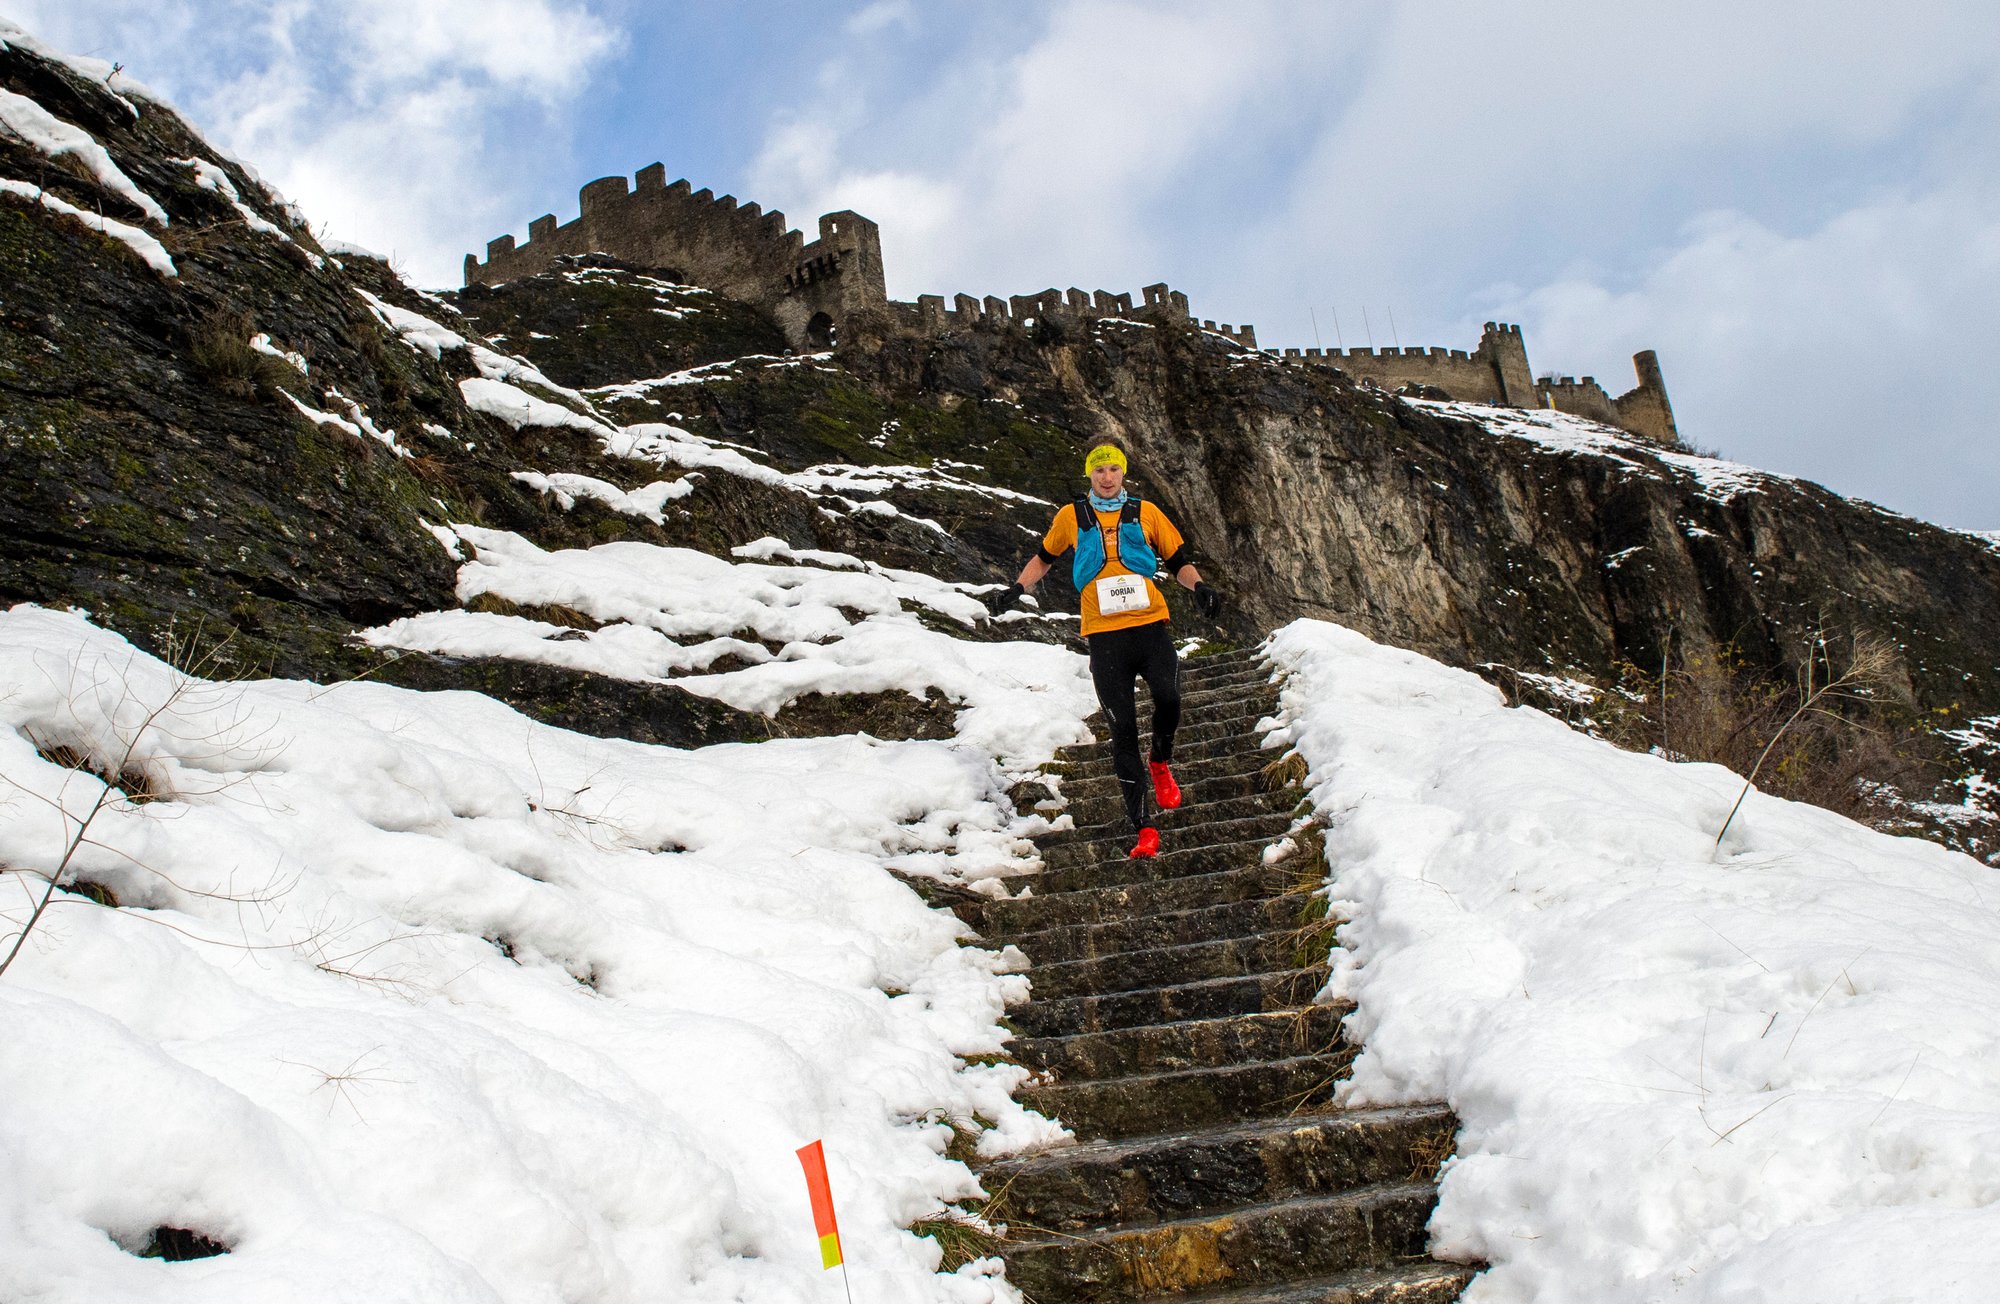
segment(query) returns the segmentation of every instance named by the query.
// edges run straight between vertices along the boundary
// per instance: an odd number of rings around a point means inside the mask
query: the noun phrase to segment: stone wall
[[[1536,382],[1539,405],[1613,425],[1663,444],[1672,445],[1680,441],[1656,354],[1649,349],[1633,356],[1638,385],[1614,399],[1591,376],[1576,378],[1552,376]]]
[[[630,188],[623,176],[604,177],[580,188],[578,218],[560,226],[552,213],[530,222],[528,242],[518,245],[511,233],[489,241],[484,262],[468,253],[463,269],[467,285],[493,285],[547,271],[558,256],[600,252],[638,266],[667,271],[679,280],[709,288],[757,306],[770,313],[797,347],[825,347],[839,331],[881,314],[887,299],[877,226],[852,211],[821,216],[818,239],[808,244],[800,232],[788,229],[782,212],[764,213],[756,203],[739,206],[734,197],[691,188],[685,179],[666,184],[663,165],[656,163],[638,171]]]
[[[1335,368],[1355,379],[1387,390],[1416,385],[1441,391],[1460,401],[1519,407],[1540,407],[1519,326],[1488,322],[1485,326],[1479,346],[1471,352],[1441,348],[1284,349],[1280,355],[1287,362]]]
[[[548,270],[558,256],[597,252],[735,297],[769,314],[794,349],[826,349],[838,341],[891,333],[933,336],[969,329],[999,329],[1035,320],[1135,319],[1188,322],[1250,350],[1258,347],[1254,327],[1193,318],[1187,296],[1162,283],[1145,286],[1137,303],[1130,293],[1050,289],[1023,296],[921,295],[914,304],[888,300],[878,227],[852,210],[825,214],[815,242],[786,227],[784,215],[666,179],[657,162],[637,172],[630,188],[622,175],[600,179],[581,187],[578,218],[560,226],[552,214],[531,221],[528,241],[518,246],[510,233],[489,242],[485,261],[466,255],[466,284],[492,285]],[[1335,369],[1365,384],[1384,389],[1419,388],[1463,401],[1523,408],[1552,408],[1597,420],[1663,443],[1677,443],[1678,436],[1657,358],[1649,351],[1634,356],[1639,385],[1614,399],[1592,378],[1533,378],[1519,325],[1488,322],[1472,351],[1432,347],[1264,350],[1286,362]]]

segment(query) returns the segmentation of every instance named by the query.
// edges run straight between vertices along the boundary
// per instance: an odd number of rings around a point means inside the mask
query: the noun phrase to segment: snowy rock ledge
[[[1991,868],[1928,843],[1882,835],[1825,811],[1752,794],[1718,851],[1714,838],[1742,782],[1724,769],[1617,751],[1531,709],[1512,709],[1482,680],[1323,622],[1300,621],[1278,632],[1266,649],[1286,677],[1272,746],[1293,745],[1307,758],[1314,801],[1326,816],[1330,887],[1343,942],[1329,994],[1358,1002],[1348,1030],[1365,1047],[1344,1098],[1352,1104],[1448,1100],[1464,1124],[1431,1226],[1435,1253],[1494,1265],[1463,1296],[1468,1301],[1988,1301],[2000,1275],[2000,887]]]
[[[558,731],[474,693],[417,693],[371,683],[209,682],[185,676],[75,615],[22,605],[0,615],[0,874],[11,933],[106,786],[61,749],[109,760],[125,775],[69,863],[86,895],[60,894],[0,984],[0,1299],[75,1304],[162,1300],[510,1304],[749,1300],[821,1304],[829,1298],[794,1148],[824,1137],[856,1297],[893,1304],[1007,1304],[1018,1296],[978,1267],[937,1276],[935,1244],[901,1228],[978,1189],[966,1167],[944,1157],[949,1118],[991,1120],[982,1148],[996,1153],[1061,1135],[1009,1098],[1024,1069],[958,1059],[1000,1050],[1002,1003],[1025,992],[1007,957],[956,945],[961,926],[892,879],[883,862],[952,828],[994,829],[992,758],[970,747],[841,737],[678,751]],[[184,1264],[135,1257],[157,1227],[196,1230],[229,1252]]]

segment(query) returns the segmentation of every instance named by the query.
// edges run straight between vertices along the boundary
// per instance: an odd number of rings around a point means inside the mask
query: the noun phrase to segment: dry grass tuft
[[[1302,788],[1308,775],[1308,766],[1302,755],[1294,751],[1262,768],[1261,776],[1265,791],[1275,792],[1290,788]]]
[[[70,770],[90,773],[115,789],[134,805],[172,799],[171,795],[143,764],[130,761],[114,773],[112,767],[82,750],[69,744],[45,742],[31,739],[35,744],[37,754],[51,763]]]
[[[1436,1182],[1441,1166],[1456,1150],[1456,1136],[1448,1129],[1434,1132],[1413,1143],[1410,1150],[1411,1168],[1408,1181]]]
[[[190,331],[188,345],[195,375],[214,391],[242,399],[274,398],[297,373],[283,360],[251,348],[249,341],[257,330],[247,315],[217,308],[200,318]]]
[[[984,1132],[989,1130],[995,1125],[991,1120],[976,1114],[970,1120],[954,1115],[941,1120],[951,1128],[953,1135],[944,1152],[946,1157],[970,1165],[978,1159],[977,1147]]]
[[[464,603],[464,610],[494,614],[517,616],[568,629],[590,631],[602,628],[603,623],[569,606],[558,604],[519,604],[491,593],[482,593]]]
[[[942,1250],[939,1271],[951,1273],[966,1264],[994,1254],[1004,1239],[980,1217],[955,1208],[948,1208],[941,1212],[916,1221],[908,1228],[913,1235],[934,1239]]]

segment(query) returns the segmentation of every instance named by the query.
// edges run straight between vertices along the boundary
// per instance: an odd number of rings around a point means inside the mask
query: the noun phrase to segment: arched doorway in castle
[[[827,350],[833,348],[836,341],[836,326],[830,315],[824,312],[814,314],[807,323],[805,333],[808,345],[815,350]]]

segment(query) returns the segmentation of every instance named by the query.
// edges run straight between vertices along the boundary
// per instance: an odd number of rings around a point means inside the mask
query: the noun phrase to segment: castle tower
[[[1519,325],[1488,323],[1483,328],[1481,341],[1473,356],[1486,361],[1493,369],[1501,405],[1519,408],[1535,408],[1541,405]]]
[[[794,347],[825,347],[840,333],[886,315],[887,299],[878,228],[871,220],[846,210],[820,218],[820,238],[808,245],[800,232],[788,230],[784,215],[691,187],[684,179],[667,184],[663,165],[655,163],[637,171],[630,185],[624,176],[603,177],[580,188],[578,218],[560,226],[552,213],[530,222],[528,242],[518,246],[510,233],[490,241],[484,262],[468,253],[464,266],[466,285],[494,285],[548,271],[560,256],[599,252],[747,302],[767,312],[781,327]]]
[[[1638,386],[1613,400],[1620,427],[1666,444],[1679,443],[1677,427],[1655,351],[1647,350],[1634,355],[1633,360]]]

